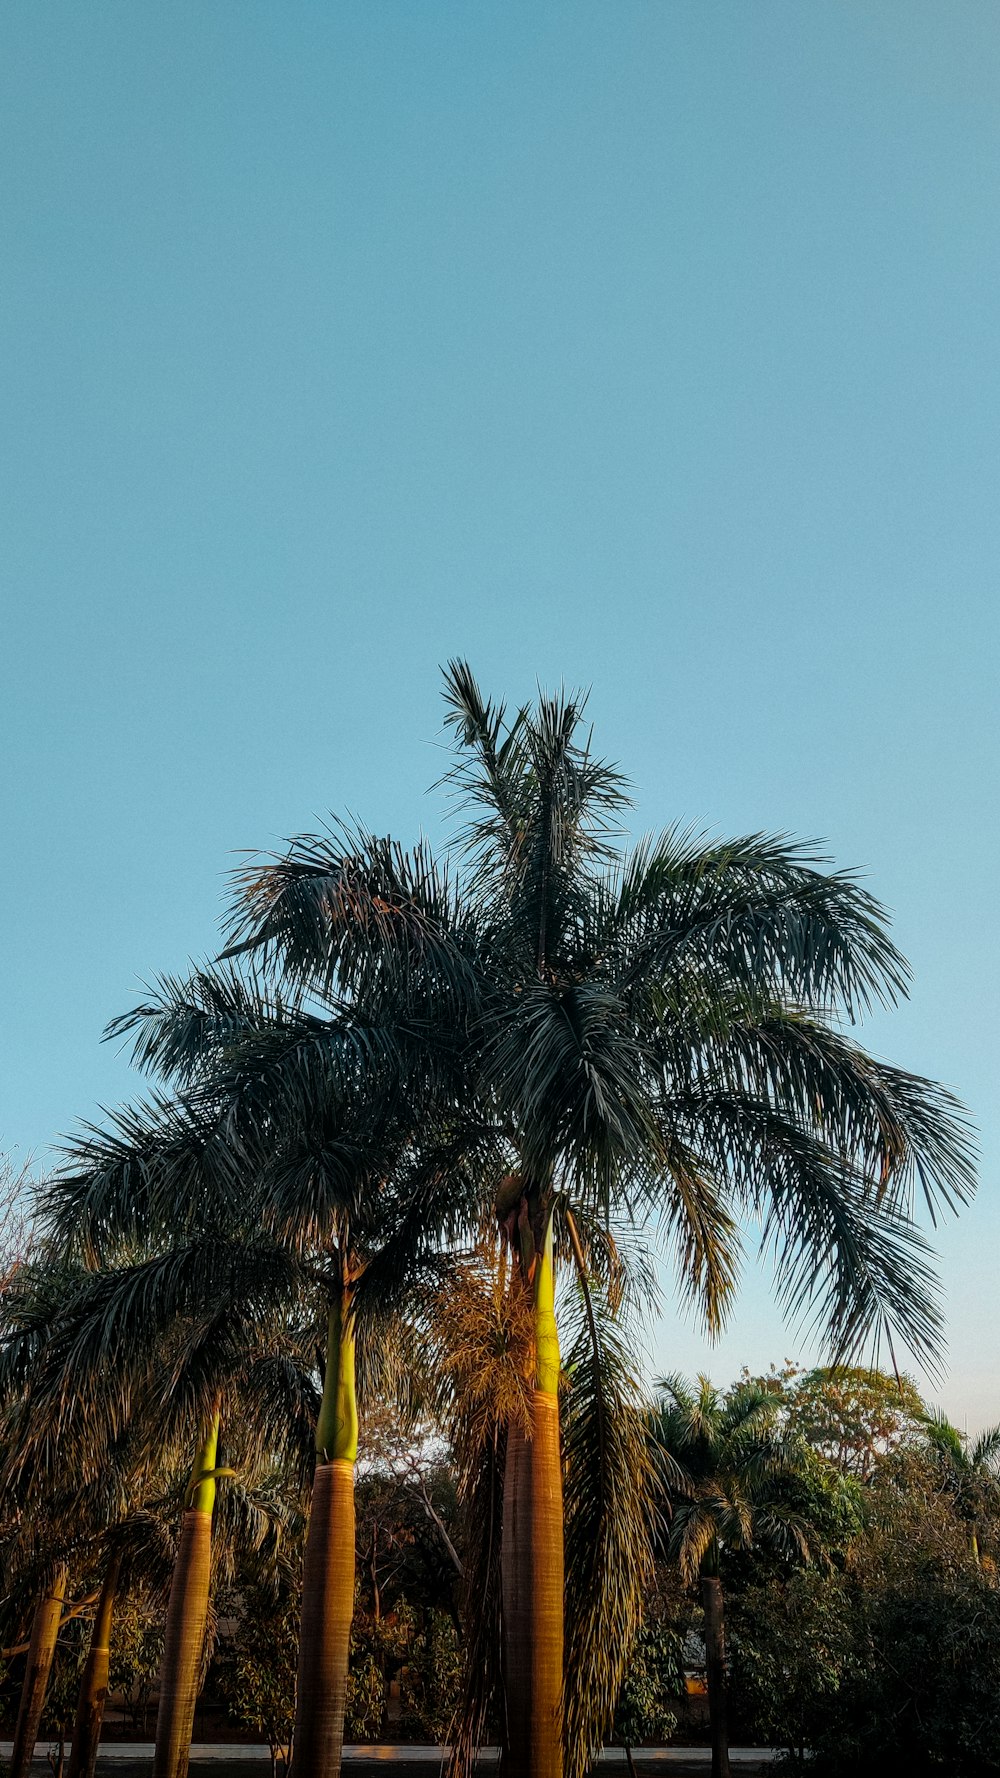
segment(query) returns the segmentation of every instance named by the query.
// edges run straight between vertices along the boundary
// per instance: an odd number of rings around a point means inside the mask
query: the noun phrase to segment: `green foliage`
[[[292,1734],[297,1658],[298,1610],[292,1598],[286,1597],[277,1604],[259,1589],[248,1589],[232,1601],[235,1628],[220,1650],[215,1669],[219,1687],[233,1721],[266,1740],[271,1753],[272,1773],[276,1769],[280,1750],[288,1746]]]
[[[400,1675],[400,1692],[407,1731],[416,1731],[416,1737],[441,1746],[448,1741],[460,1698],[463,1669],[462,1653],[453,1620],[441,1611],[429,1611],[411,1639],[405,1664]]]
[[[142,1600],[125,1598],[116,1608],[109,1655],[109,1690],[122,1695],[134,1731],[144,1737],[148,1730],[151,1699],[158,1680],[163,1650],[163,1606],[154,1607]]]
[[[783,1373],[781,1397],[789,1426],[838,1469],[868,1480],[883,1459],[920,1443],[921,1426],[925,1416],[924,1404],[912,1379],[873,1369],[840,1366],[801,1371],[790,1368]]]
[[[786,1577],[773,1576],[766,1582],[729,1597],[733,1660],[732,1693],[740,1714],[754,1724],[754,1735],[763,1744],[785,1749],[791,1759],[802,1765],[815,1742],[820,1723],[838,1707],[840,1694],[853,1654],[853,1630],[848,1592],[840,1576],[823,1575],[814,1569],[801,1569]]]
[[[810,1771],[836,1778],[904,1778],[904,1774],[948,1773],[951,1778],[975,1778],[1000,1771],[1000,1589],[972,1560],[963,1524],[911,1463],[903,1475],[904,1487],[884,1481],[869,1499],[866,1528],[852,1545],[844,1566],[825,1575],[806,1571],[750,1588],[733,1603],[734,1687],[739,1703],[760,1736],[786,1748],[800,1763],[811,1749]]]
[[[345,1717],[345,1739],[350,1742],[372,1742],[378,1738],[384,1717],[386,1701],[386,1684],[384,1668],[372,1648],[364,1646],[360,1638],[352,1631],[352,1640]]]
[[[615,1711],[613,1732],[615,1740],[628,1747],[668,1741],[677,1725],[677,1718],[672,1706],[684,1689],[683,1648],[685,1639],[670,1622],[655,1619],[644,1625],[631,1651]]]

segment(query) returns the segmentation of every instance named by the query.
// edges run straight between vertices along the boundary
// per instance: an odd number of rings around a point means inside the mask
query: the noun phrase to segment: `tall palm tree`
[[[730,1778],[724,1602],[720,1558],[725,1549],[746,1550],[764,1544],[795,1560],[809,1558],[809,1536],[802,1518],[788,1509],[785,1483],[802,1474],[808,1458],[804,1441],[788,1438],[781,1424],[781,1404],[768,1390],[752,1383],[741,1384],[722,1397],[703,1376],[694,1389],[677,1375],[659,1380],[657,1406],[650,1416],[650,1430],[662,1494],[669,1516],[668,1553],[678,1562],[684,1583],[699,1586],[704,1617],[713,1778]]]
[[[922,1424],[925,1436],[927,1453],[942,1489],[951,1500],[957,1515],[966,1524],[970,1553],[978,1566],[980,1560],[979,1524],[989,1506],[996,1508],[1000,1500],[1000,1425],[986,1429],[972,1441],[949,1421],[942,1411],[933,1411],[923,1416]]]
[[[451,875],[380,841],[341,832],[294,841],[285,856],[241,872],[230,923],[231,953],[261,959],[288,990],[336,999],[370,1088],[374,1075],[398,1094],[419,1077],[424,1112],[447,1102],[497,1138],[481,1185],[507,1239],[511,1281],[531,1328],[524,1359],[530,1402],[527,1432],[513,1425],[506,1441],[503,1554],[505,1669],[512,1766],[537,1778],[561,1771],[563,1734],[563,1525],[558,1392],[561,1363],[555,1313],[557,1205],[583,1220],[658,1217],[671,1234],[684,1286],[718,1326],[735,1289],[741,1216],[762,1225],[789,1309],[813,1314],[838,1351],[850,1351],[879,1331],[900,1336],[925,1357],[934,1351],[941,1327],[926,1247],[909,1218],[915,1181],[932,1204],[960,1202],[973,1187],[968,1139],[954,1100],[933,1084],[876,1061],[839,1031],[837,1022],[904,993],[907,967],[890,941],[882,908],[847,874],[827,871],[809,850],[762,836],[711,845],[673,832],[624,852],[613,843],[628,800],[622,777],[590,754],[579,699],[546,697],[510,717],[483,698],[466,666],[454,663],[446,675],[446,700],[459,754],[451,782],[472,810]],[[301,1043],[294,1067],[314,1066],[324,1040]]]
[[[460,1151],[429,1127],[419,1149],[411,1137],[412,1114],[394,1115],[362,1098],[349,1107],[344,1098],[295,1081],[292,1096],[282,1069],[289,1046],[301,1044],[303,1021],[283,1026],[260,1003],[253,1024],[245,997],[238,1022],[233,1012],[222,1052],[211,1037],[216,1070],[206,1077],[203,1056],[198,1058],[199,1094],[124,1115],[114,1130],[87,1134],[47,1196],[46,1214],[53,1231],[93,1261],[118,1262],[99,1282],[86,1333],[69,1342],[74,1377],[86,1365],[107,1367],[109,1344],[150,1350],[186,1321],[198,1325],[201,1348],[240,1350],[298,1312],[323,1322],[312,1502],[303,1576],[302,1632],[293,1755],[299,1769],[320,1774],[339,1769],[354,1588],[354,1480],[358,1427],[356,1351],[360,1338],[369,1374],[376,1374],[392,1320],[465,1192]],[[187,1750],[196,1678],[197,1624],[204,1620],[213,1462],[209,1449],[197,1459],[177,1576],[189,1578],[169,1617],[164,1669],[174,1677],[160,1697],[176,1728],[158,1725],[157,1778],[178,1778],[174,1744]],[[126,1257],[140,1236],[158,1241],[165,1252],[136,1267]],[[161,1032],[180,1015],[167,1006],[159,1013]]]
[[[511,1137],[517,1160],[496,1204],[511,1243],[514,1273],[534,1319],[531,1437],[509,1439],[505,1544],[508,1711],[522,1732],[514,1769],[549,1778],[560,1770],[562,1564],[558,1414],[559,1346],[554,1314],[553,1215],[561,1195],[593,1214],[653,1210],[673,1232],[684,1279],[716,1326],[734,1289],[737,1217],[747,1210],[762,1222],[792,1309],[817,1308],[833,1340],[848,1348],[876,1328],[897,1326],[921,1352],[933,1346],[939,1325],[923,1245],[907,1218],[913,1179],[953,1202],[972,1187],[968,1149],[953,1101],[930,1084],[875,1062],[834,1028],[833,1017],[903,991],[906,967],[888,939],[881,909],[848,876],[823,873],[808,853],[761,836],[712,847],[672,833],[616,857],[610,843],[627,798],[621,777],[591,756],[575,699],[546,699],[511,718],[485,702],[465,666],[448,672],[445,693],[461,750],[454,778],[473,811],[465,837],[470,896],[481,914],[482,1001],[478,1012],[479,1090]]]
[[[190,1204],[156,1134],[139,1133],[132,1161],[64,1191],[61,1225],[94,1250],[142,1234],[176,1244],[177,1221],[239,1210],[325,1283],[330,1321],[326,1432],[317,1472],[316,1561],[308,1563],[308,1597],[334,1599],[316,1660],[304,1655],[296,1753],[322,1778],[336,1771],[346,1578],[333,1570],[336,1525],[349,1530],[352,1347],[364,1303],[493,1214],[506,1240],[511,1288],[523,1310],[527,1427],[506,1436],[502,1551],[507,1709],[512,1767],[534,1778],[557,1778],[564,1747],[564,1554],[556,1278],[563,1256],[580,1271],[569,1228],[659,1218],[673,1242],[683,1286],[718,1326],[735,1291],[741,1217],[762,1226],[788,1307],[813,1315],[843,1353],[884,1329],[928,1356],[941,1327],[926,1249],[909,1216],[915,1181],[933,1205],[960,1201],[972,1188],[969,1146],[954,1102],[934,1085],[874,1060],[842,1034],[838,1022],[905,991],[906,971],[877,902],[804,848],[761,836],[713,845],[672,832],[627,851],[615,846],[628,798],[622,777],[590,754],[580,699],[547,697],[511,716],[483,699],[467,667],[452,665],[445,682],[458,753],[453,781],[472,813],[452,867],[353,830],[295,840],[285,855],[239,873],[230,921],[230,965],[164,988],[128,1021],[141,1056],[165,1071],[178,1096],[168,1112],[203,1137]],[[383,1193],[395,1206],[387,1241],[378,1207]],[[570,1759],[575,1774],[588,1750],[577,1736]]]

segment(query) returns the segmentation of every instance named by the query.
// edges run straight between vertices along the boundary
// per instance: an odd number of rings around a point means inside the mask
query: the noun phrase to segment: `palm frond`
[[[578,1331],[567,1352],[563,1426],[565,1485],[566,1591],[564,1721],[567,1778],[582,1778],[609,1728],[628,1658],[641,1624],[644,1599],[652,1566],[653,1531],[649,1452],[633,1357],[625,1333],[591,1290],[591,1302],[578,1319]]]
[[[218,966],[197,970],[187,979],[163,973],[149,986],[147,999],[109,1022],[104,1037],[131,1042],[131,1058],[135,1066],[181,1088],[206,1075],[236,1044],[305,1016],[272,986],[264,987],[252,969]]]
[[[88,1264],[100,1264],[131,1248],[141,1251],[239,1219],[246,1211],[247,1159],[218,1114],[184,1098],[172,1100],[156,1095],[148,1103],[110,1115],[106,1129],[85,1125],[82,1133],[63,1148],[65,1160],[49,1181],[39,1203],[39,1227],[57,1245],[84,1256]]]
[[[675,828],[638,848],[621,869],[617,911],[608,910],[608,927],[615,926],[623,982],[676,974],[681,967],[702,972],[713,991],[727,983],[769,988],[775,998],[825,1008],[840,1004],[851,1017],[874,1004],[893,1004],[907,989],[909,969],[888,935],[886,914],[850,873],[819,869],[826,862],[816,850],[781,836],[754,834],[734,841],[712,842]]]
[[[231,942],[222,959],[254,954],[264,968],[276,967],[296,991],[345,994],[363,1001],[389,986],[397,997],[435,1000],[460,1017],[476,994],[473,952],[455,892],[423,843],[408,853],[390,839],[379,839],[360,830],[335,829],[324,835],[302,836],[290,842],[287,853],[250,864],[234,874],[234,894],[227,922]]]

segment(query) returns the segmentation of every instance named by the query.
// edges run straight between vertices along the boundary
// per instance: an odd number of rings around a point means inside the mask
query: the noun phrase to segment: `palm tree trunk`
[[[728,1730],[728,1688],[725,1647],[724,1606],[721,1582],[717,1575],[705,1573],[700,1577],[706,1642],[706,1667],[712,1752],[712,1778],[730,1778]]]
[[[291,1771],[299,1778],[337,1778],[341,1763],[355,1579],[355,1526],[354,1473],[358,1444],[358,1419],[355,1380],[355,1341],[350,1289],[346,1285],[330,1309],[324,1393],[316,1431],[317,1459],[304,1561],[302,1603]]]
[[[10,1765],[10,1778],[26,1778],[29,1771],[47,1690],[62,1612],[68,1575],[66,1563],[59,1563],[38,1601],[33,1618]]]
[[[504,1644],[504,1690],[507,1707],[506,1720],[501,1726],[504,1771],[520,1775],[528,1770],[530,1747],[530,1711],[520,1708],[520,1700],[531,1695],[531,1593],[530,1452],[530,1442],[521,1426],[508,1427],[503,1494],[501,1585]]]
[[[186,1778],[204,1647],[209,1598],[212,1521],[216,1491],[215,1472],[220,1417],[217,1413],[195,1457],[189,1493],[189,1504],[184,1513],[170,1591],[160,1681],[153,1773],[153,1778]]]
[[[110,1638],[121,1560],[120,1554],[114,1553],[109,1559],[96,1611],[89,1650],[79,1690],[68,1778],[94,1778],[101,1735],[108,1684]]]
[[[560,1357],[554,1310],[554,1273],[551,1217],[534,1263],[532,1280],[535,1363],[530,1440],[512,1428],[509,1440],[507,1479],[514,1484],[509,1503],[505,1486],[503,1552],[504,1650],[510,1758],[509,1778],[561,1778],[564,1599],[563,1509],[558,1396]]]

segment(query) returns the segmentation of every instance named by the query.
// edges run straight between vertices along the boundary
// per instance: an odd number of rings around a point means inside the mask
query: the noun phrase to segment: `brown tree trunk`
[[[302,1602],[291,1769],[296,1778],[338,1778],[341,1764],[355,1580],[355,1521],[354,1472],[358,1446],[358,1418],[355,1379],[355,1341],[350,1289],[347,1282],[330,1307],[324,1392],[316,1432],[317,1459],[303,1569]]]
[[[534,1393],[532,1438],[530,1444],[530,1512],[532,1567],[532,1637],[534,1676],[531,1717],[531,1751],[530,1778],[562,1778],[562,1705],[564,1621],[564,1529],[558,1396],[539,1390]]]
[[[109,1558],[96,1611],[89,1650],[79,1690],[68,1778],[94,1778],[103,1722],[108,1683],[110,1638],[121,1559],[116,1553]]]
[[[61,1563],[56,1567],[51,1580],[39,1599],[34,1613],[11,1758],[10,1778],[26,1778],[29,1772],[48,1685],[65,1595],[68,1573],[66,1565]]]
[[[354,1463],[348,1459],[335,1459],[316,1467],[303,1572],[303,1590],[292,1763],[294,1778],[336,1778],[341,1765],[351,1625],[354,1605],[355,1543]]]
[[[730,1778],[728,1727],[728,1684],[726,1667],[724,1607],[721,1583],[717,1575],[704,1574],[701,1578],[706,1650],[706,1667],[712,1752],[712,1778]]]
[[[212,1517],[215,1493],[215,1467],[218,1433],[218,1417],[196,1454],[190,1493],[191,1505],[184,1511],[168,1606],[160,1684],[152,1778],[186,1778],[204,1648],[210,1589]]]
[[[505,1487],[502,1557],[504,1620],[504,1660],[509,1748],[508,1778],[561,1778],[564,1609],[564,1530],[558,1394],[560,1362],[554,1312],[551,1223],[534,1258],[530,1285],[533,1300],[535,1373],[530,1439],[512,1427],[509,1433],[506,1483],[514,1482],[510,1501]]]

